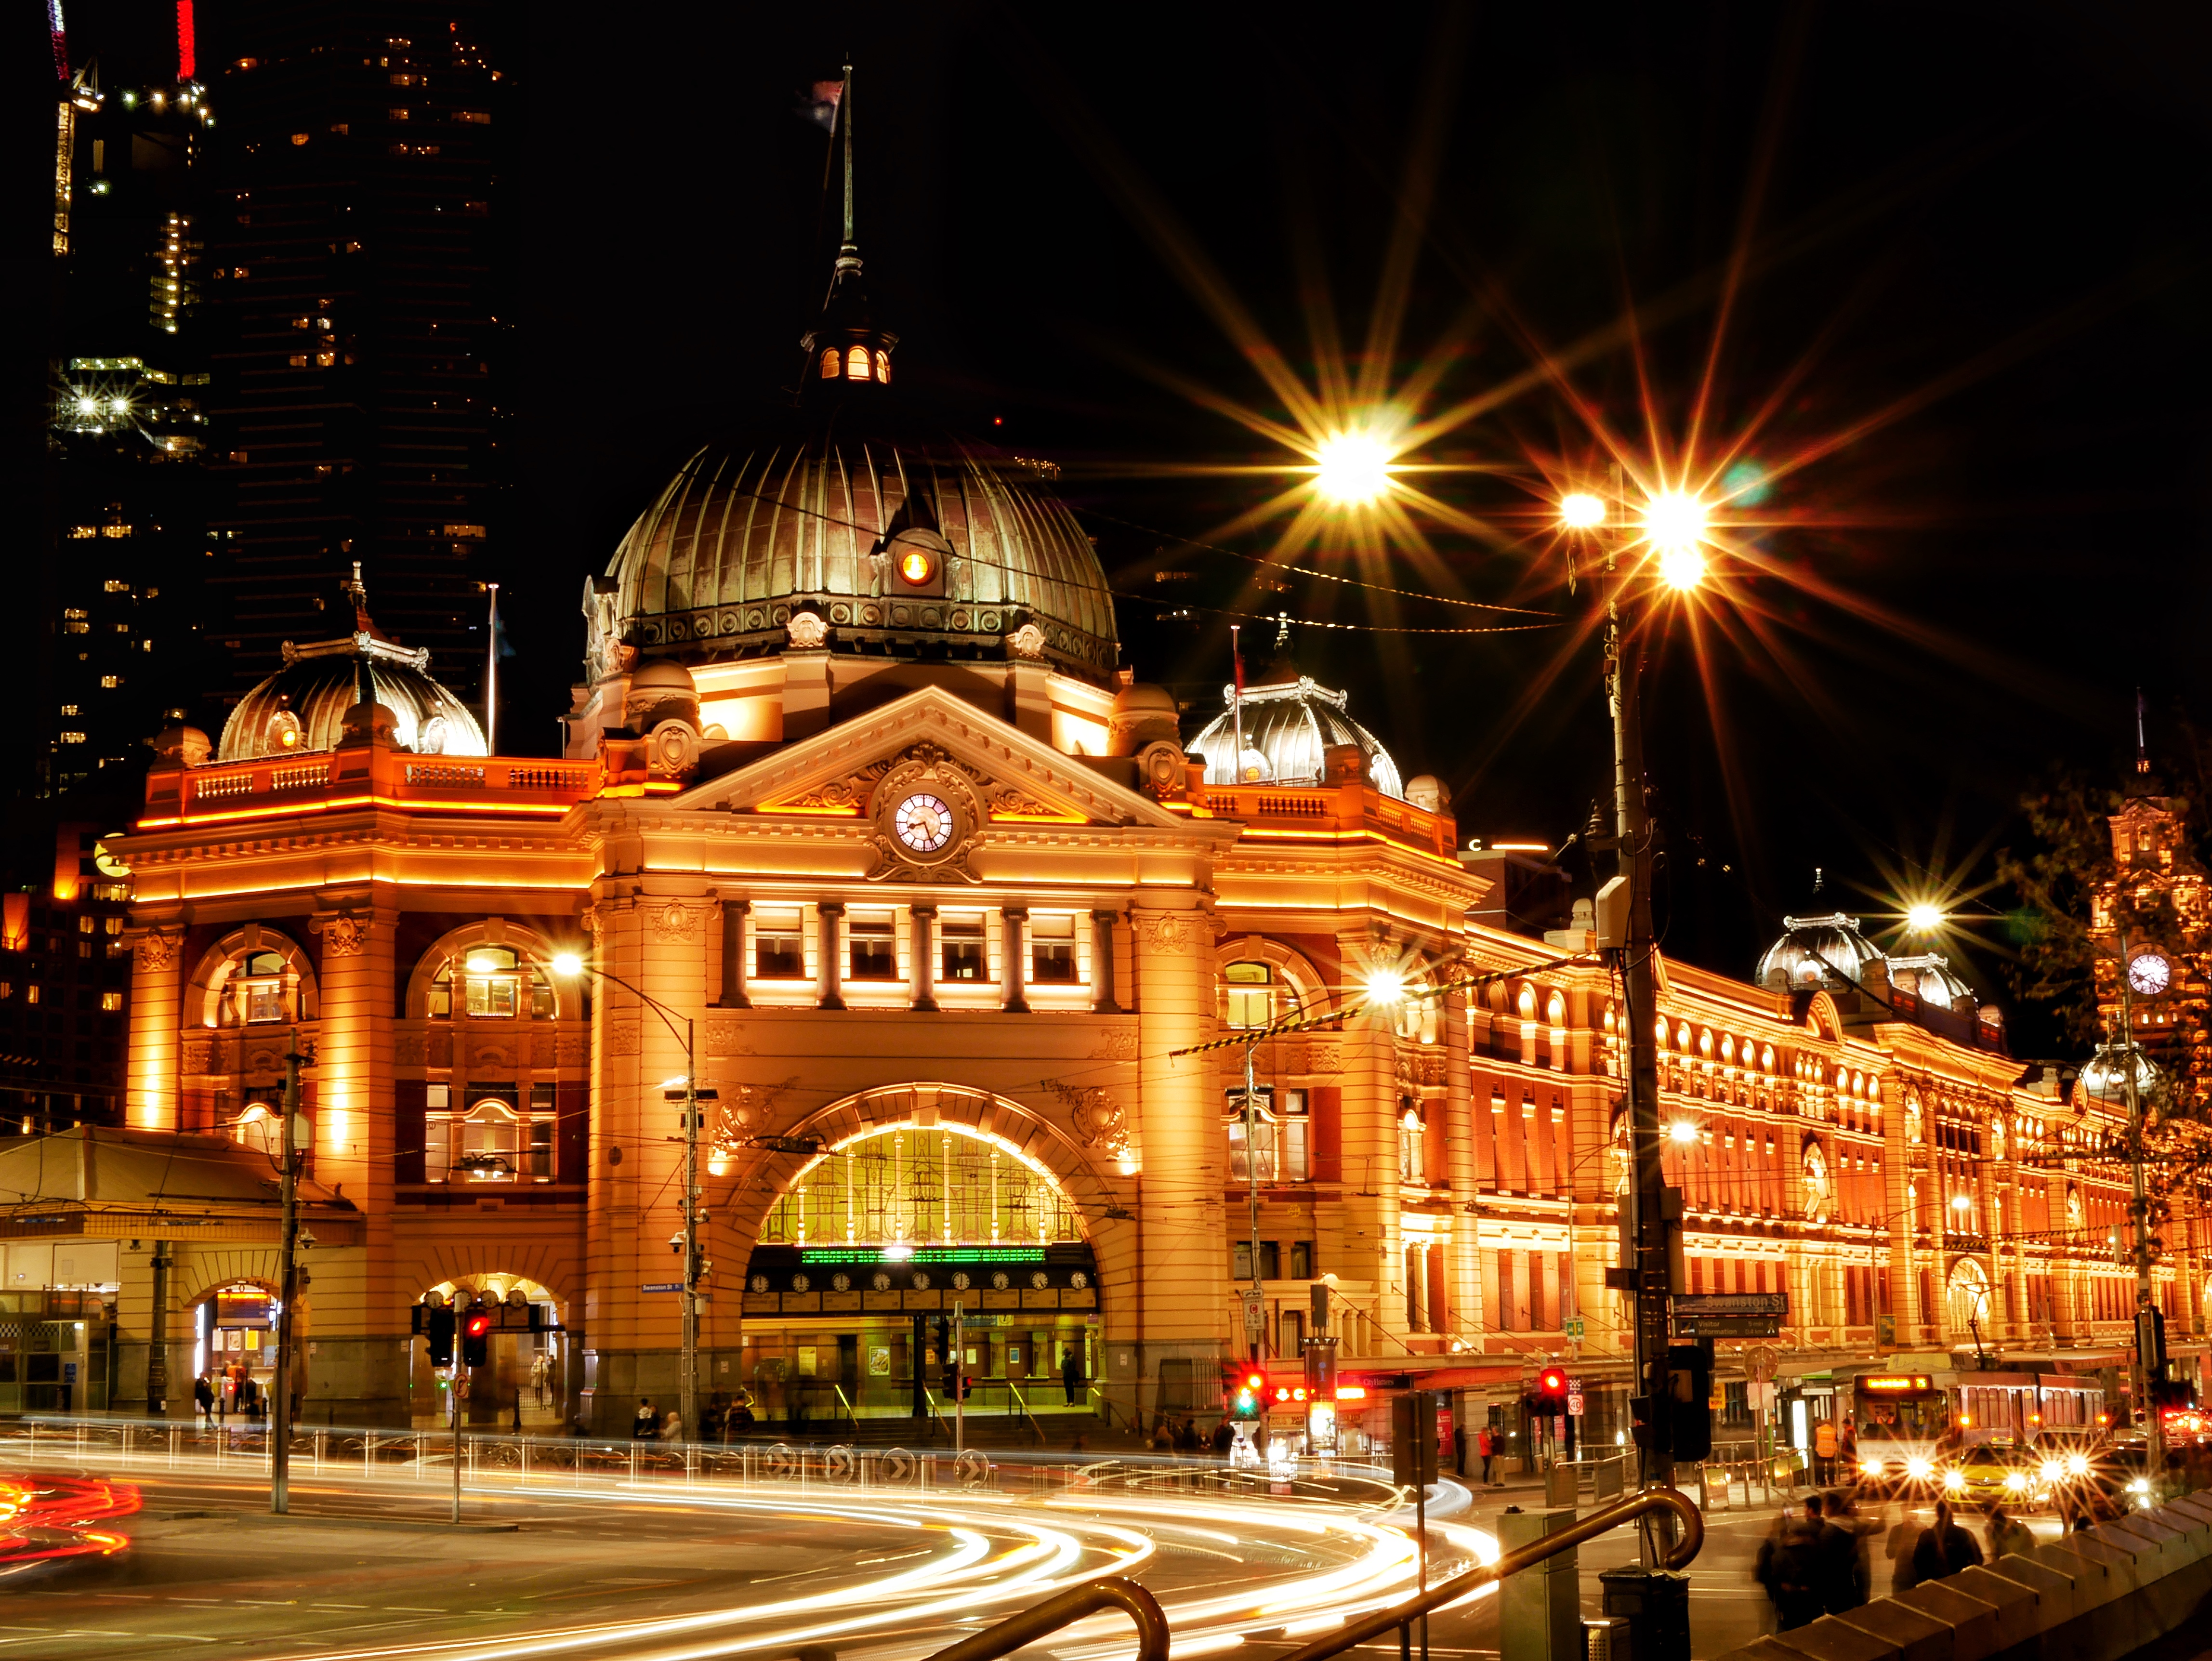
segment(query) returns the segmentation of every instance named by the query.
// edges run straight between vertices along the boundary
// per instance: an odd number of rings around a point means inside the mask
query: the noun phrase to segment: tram
[[[2081,1462],[2110,1428],[2102,1385],[2076,1375],[1979,1372],[1964,1374],[1868,1372],[1850,1381],[1849,1413],[1855,1441],[1853,1475],[1862,1491],[1879,1495],[1972,1490],[1981,1464],[2000,1473],[1993,1479],[2023,1495],[2046,1490],[2063,1476],[2080,1477],[2066,1461]],[[2001,1468],[2016,1463],[2025,1475],[2016,1483]]]

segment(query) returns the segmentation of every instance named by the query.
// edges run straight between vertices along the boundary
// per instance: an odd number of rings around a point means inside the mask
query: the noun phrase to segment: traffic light
[[[448,1306],[440,1305],[427,1309],[422,1318],[429,1364],[434,1367],[450,1366],[454,1360],[456,1319],[454,1311]]]
[[[1239,1378],[1233,1402],[1231,1417],[1241,1420],[1255,1420],[1259,1418],[1266,1388],[1266,1380],[1263,1375],[1255,1372],[1249,1372]]]
[[[1662,1404],[1669,1420],[1669,1451],[1676,1461],[1692,1462],[1706,1459],[1711,1451],[1711,1352],[1705,1343],[1669,1345],[1666,1354],[1666,1394]]]
[[[472,1310],[463,1319],[461,1353],[464,1364],[470,1368],[483,1366],[489,1363],[489,1335],[494,1321],[491,1315],[481,1310]]]
[[[1557,1367],[1546,1367],[1540,1372],[1532,1397],[1532,1411],[1539,1417],[1563,1417],[1568,1413],[1569,1379],[1563,1370]]]

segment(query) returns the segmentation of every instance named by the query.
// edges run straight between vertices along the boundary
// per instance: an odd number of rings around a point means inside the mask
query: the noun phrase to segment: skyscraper
[[[288,3],[244,4],[226,14],[209,55],[222,129],[217,202],[208,237],[214,383],[216,557],[210,566],[216,639],[230,666],[210,687],[234,703],[285,641],[329,634],[342,581],[358,561],[387,627],[410,646],[428,647],[464,697],[477,697],[485,647],[483,581],[496,575],[500,519],[499,341],[510,324],[495,217],[507,82],[493,53],[490,5]]]
[[[211,113],[193,72],[190,4],[178,5],[174,36],[161,14],[112,14],[62,45],[58,62],[68,73],[58,156],[55,242],[61,302],[52,373],[50,443],[56,545],[40,568],[38,791],[68,792],[143,757],[140,745],[199,689],[192,585],[207,561],[204,466],[209,376],[200,334],[201,188],[208,172]]]

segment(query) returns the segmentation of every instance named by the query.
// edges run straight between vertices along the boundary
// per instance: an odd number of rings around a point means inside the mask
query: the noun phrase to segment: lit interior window
[[[1036,915],[1031,922],[1031,981],[1039,983],[1073,984],[1079,978],[1073,915]]]
[[[289,1019],[289,1001],[285,990],[285,962],[281,954],[271,950],[252,952],[238,967],[235,978],[235,1019],[245,1024],[279,1023]]]
[[[876,379],[879,383],[887,385],[890,379],[890,363],[887,351],[879,350],[875,353]]]
[[[823,379],[836,379],[839,377],[840,367],[840,353],[833,347],[823,350],[821,358],[820,376]]]
[[[1227,988],[1226,1024],[1234,1028],[1257,1028],[1267,1026],[1273,1019],[1274,990],[1270,966],[1261,962],[1239,962],[1228,964],[1223,971]]]
[[[848,378],[863,380],[870,379],[870,362],[868,350],[865,346],[854,345],[848,350],[847,370]]]
[[[466,948],[459,958],[461,1010],[473,1019],[514,1019],[524,1012],[526,996],[530,1019],[550,1019],[556,1013],[554,989],[535,965],[526,965],[514,950],[507,947],[480,945]],[[449,1018],[454,1012],[455,960],[448,959],[432,984],[428,1012],[433,1018]]]

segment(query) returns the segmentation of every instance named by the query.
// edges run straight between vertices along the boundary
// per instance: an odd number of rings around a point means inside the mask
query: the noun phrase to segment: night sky
[[[1433,770],[1452,788],[1462,835],[1559,843],[1606,787],[1610,756],[1594,643],[1570,649],[1593,591],[1565,592],[1539,463],[1600,465],[1595,420],[1646,464],[1652,429],[1679,445],[1711,363],[1700,458],[1731,449],[1771,478],[1756,511],[1772,520],[1698,618],[1675,616],[1654,648],[1649,757],[1668,828],[1668,949],[1741,975],[1787,910],[1895,911],[1899,888],[1984,873],[2024,788],[2056,762],[2120,774],[2142,686],[2154,752],[2179,753],[2212,706],[2205,657],[2208,35],[2202,9],[2093,7],[1666,8],[662,6],[641,11],[527,7],[505,46],[524,124],[507,200],[521,271],[511,393],[520,420],[506,745],[548,749],[582,648],[576,593],[688,452],[782,395],[835,247],[822,191],[827,134],[796,113],[802,88],[855,60],[861,245],[881,316],[899,332],[902,391],[1010,449],[1058,460],[1118,591],[1152,593],[1157,569],[1193,571],[1182,602],[1348,623],[1455,627],[1481,615],[1299,577],[1262,590],[1249,563],[1190,546],[1283,484],[1160,470],[1298,460],[1170,381],[1281,421],[1285,411],[1190,277],[1203,269],[1310,386],[1318,313],[1358,374],[1398,225],[1413,228],[1389,385],[1434,370],[1425,410],[1519,386],[1406,460],[1443,465],[1419,484],[1496,534],[1425,525],[1436,560],[1311,550],[1299,562],[1389,585],[1560,612],[1545,630],[1475,636],[1299,632],[1300,667],[1351,696],[1408,775]],[[1142,599],[1121,606],[1126,663],[1212,705],[1230,671],[1225,617],[1178,632]],[[1543,352],[1572,355],[1563,381],[1528,373]],[[1998,954],[1973,949],[1966,972],[1994,984]],[[1248,658],[1263,661],[1272,629],[1247,627]],[[1222,539],[1264,554],[1270,526]]]

